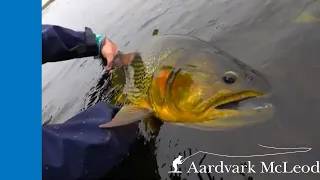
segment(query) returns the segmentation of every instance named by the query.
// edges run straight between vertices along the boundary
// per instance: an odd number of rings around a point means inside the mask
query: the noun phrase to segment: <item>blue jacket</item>
[[[101,102],[85,110],[71,118],[63,124],[49,125],[42,125],[42,180],[74,180],[97,179],[103,177],[129,153],[138,135],[138,125],[134,124],[110,129],[100,129],[99,125],[111,120],[119,108],[103,102]],[[94,34],[88,27],[82,32],[78,32],[58,26],[50,25],[42,25],[42,63],[53,62],[91,56],[99,56],[100,46],[104,36]]]

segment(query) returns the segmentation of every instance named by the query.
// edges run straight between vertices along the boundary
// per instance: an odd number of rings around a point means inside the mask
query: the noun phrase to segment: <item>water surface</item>
[[[318,79],[320,75],[320,23],[320,2],[316,0],[299,1],[295,0],[240,0],[236,1],[228,0],[170,0],[156,1],[136,0],[128,1],[120,0],[116,1],[104,0],[66,0],[53,2],[43,13],[43,23],[57,24],[78,30],[83,30],[85,26],[91,27],[95,33],[105,33],[125,51],[134,50],[150,37],[153,29],[158,28],[161,33],[174,33],[194,36],[216,45],[265,74],[269,79],[273,88],[272,100],[277,110],[274,118],[264,123],[229,132],[208,132],[166,124],[162,126],[155,140],[147,143],[140,139],[140,149],[132,154],[130,158],[108,176],[129,176],[134,179],[150,177],[168,179],[172,161],[180,154],[185,157],[200,150],[217,153],[238,155],[255,154],[269,151],[256,145],[258,144],[280,147],[312,147],[310,152],[297,154],[252,158],[224,158],[208,155],[204,158],[203,154],[194,156],[179,166],[183,171],[190,166],[191,161],[204,164],[218,164],[220,160],[230,164],[238,164],[249,160],[253,163],[276,161],[276,162],[287,161],[291,164],[313,164],[320,159],[319,122],[320,96],[320,86]],[[43,74],[42,87],[43,97],[42,114],[43,120],[52,123],[62,123],[80,111],[104,99],[103,92],[104,83],[100,62],[91,58],[83,58],[64,62],[47,64],[43,65]],[[226,174],[196,175],[183,173],[180,178],[195,179],[221,179],[269,179],[278,180],[318,179],[319,174],[263,174],[259,173],[242,175]]]

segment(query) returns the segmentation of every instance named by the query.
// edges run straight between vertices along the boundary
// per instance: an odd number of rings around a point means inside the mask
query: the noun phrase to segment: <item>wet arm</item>
[[[90,28],[85,28],[85,31],[75,31],[70,29],[55,25],[42,25],[42,64],[49,62],[55,62],[73,59],[78,58],[93,56],[100,56],[100,46],[104,38],[104,35],[94,34]]]
[[[131,151],[138,136],[139,129],[137,124],[132,124],[121,127],[109,129],[103,129],[99,128],[99,124],[110,121],[119,109],[103,102],[101,102],[83,111],[62,124],[44,125],[42,128],[42,180],[71,180],[100,179],[105,176],[108,172],[121,162]]]

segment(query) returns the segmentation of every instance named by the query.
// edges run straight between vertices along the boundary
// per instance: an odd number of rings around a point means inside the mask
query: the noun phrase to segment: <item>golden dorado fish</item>
[[[173,123],[197,128],[213,130],[224,129],[229,129],[266,120],[272,113],[272,105],[259,99],[270,91],[271,87],[266,78],[261,74],[252,68],[223,51],[216,48],[198,39],[180,35],[163,35],[153,37],[149,43],[145,44],[137,54],[131,64],[120,68],[125,75],[125,81],[122,92],[127,101],[111,121],[100,126],[104,128],[125,125],[153,116],[165,122]]]

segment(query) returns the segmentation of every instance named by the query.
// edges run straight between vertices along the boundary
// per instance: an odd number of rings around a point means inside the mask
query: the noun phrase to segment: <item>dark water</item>
[[[320,174],[307,173],[295,174],[260,174],[260,161],[281,163],[286,160],[290,167],[297,164],[304,165],[312,165],[320,160],[320,119],[319,115],[320,105],[320,21],[315,18],[320,19],[320,2],[316,0],[236,0],[171,0],[157,1],[135,0],[130,1],[120,0],[115,1],[105,0],[66,0],[55,2],[43,12],[43,23],[57,24],[75,29],[81,30],[86,26],[90,27],[97,33],[104,33],[117,43],[123,51],[134,50],[149,38],[153,29],[158,28],[161,33],[175,33],[194,36],[216,45],[265,74],[269,79],[273,88],[272,100],[277,109],[274,118],[265,123],[228,132],[208,132],[164,124],[156,138],[149,143],[139,140],[139,149],[135,152],[108,176],[115,177],[130,177],[134,179],[150,178],[173,179],[223,179],[227,180],[242,179],[269,179],[278,180],[319,179]],[[80,111],[103,99],[103,82],[100,63],[92,58],[84,58],[65,62],[43,65],[43,83],[42,87],[43,97],[42,114],[43,120],[52,123],[58,123],[63,122]],[[250,158],[225,158],[211,155],[197,154],[178,166],[185,172],[174,178],[167,172],[171,170],[171,163],[180,154],[184,157],[201,150],[214,153],[234,155],[242,155],[270,153],[270,150],[261,148],[258,144],[279,147],[309,147],[313,149],[306,153],[302,153]],[[249,161],[256,165],[257,173],[245,174],[202,174],[186,173],[192,161],[196,164],[217,165],[221,159],[226,164],[238,164]],[[306,15],[301,19],[311,22],[303,22],[295,21],[304,11]],[[314,16],[313,20],[307,14]]]

